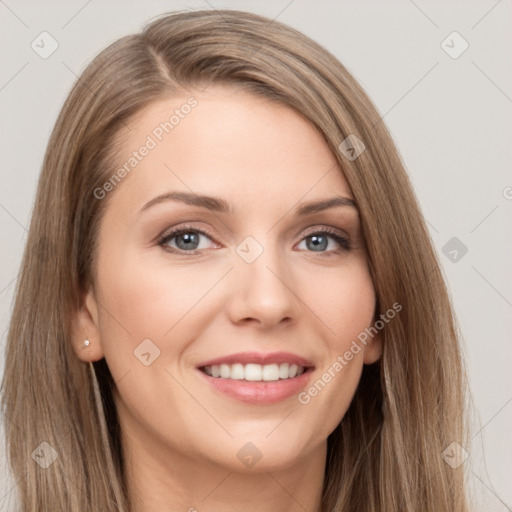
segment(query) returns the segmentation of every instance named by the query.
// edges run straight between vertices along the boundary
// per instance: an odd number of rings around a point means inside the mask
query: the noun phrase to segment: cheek
[[[191,265],[168,263],[160,255],[156,258],[143,257],[140,252],[128,249],[107,258],[106,254],[114,254],[115,251],[105,252],[105,256],[99,255],[98,277],[100,284],[100,311],[101,327],[105,356],[114,373],[117,366],[122,374],[127,365],[137,367],[141,365],[134,357],[134,352],[145,339],[151,340],[159,350],[159,363],[164,365],[180,356],[189,341],[208,324],[212,308],[208,306],[208,293],[223,274],[224,270],[203,265],[195,270]]]
[[[376,300],[373,283],[365,261],[360,260],[356,264],[348,266],[340,272],[332,272],[310,288],[308,302],[312,303],[312,308],[324,325],[327,333],[331,350],[340,351],[370,325],[374,316]]]
[[[195,272],[189,267],[152,261],[128,250],[116,258],[100,259],[99,275],[102,308],[100,305],[101,334],[105,357],[119,394],[117,404],[123,417],[137,418],[137,424],[143,424],[145,429],[159,429],[161,425],[172,425],[174,420],[169,408],[170,402],[175,408],[185,407],[193,411],[189,394],[177,382],[183,380],[180,368],[189,345],[208,326],[211,307],[206,294],[224,272],[216,270]],[[194,410],[195,414],[200,415],[202,411]]]
[[[315,304],[315,313],[320,319],[325,333],[324,342],[324,356],[317,372],[316,379],[312,380],[299,396],[299,402],[307,409],[311,416],[325,418],[317,433],[319,439],[330,434],[343,417],[351,402],[360,379],[363,366],[364,347],[358,341],[358,335],[372,324],[375,308],[375,295],[373,283],[365,261],[361,259],[355,264],[338,273],[332,273],[328,278],[316,283],[310,296],[311,304]]]

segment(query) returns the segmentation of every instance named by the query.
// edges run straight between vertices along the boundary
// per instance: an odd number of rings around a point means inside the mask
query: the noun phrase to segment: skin
[[[289,108],[240,90],[218,86],[159,101],[144,109],[120,135],[119,165],[123,164],[163,120],[193,96],[199,103],[107,196],[108,203],[99,231],[99,248],[95,262],[98,279],[84,297],[83,306],[74,316],[75,350],[82,362],[105,358],[116,383],[115,398],[120,420],[132,511],[239,511],[251,505],[250,511],[319,511],[328,435],[337,427],[352,399],[364,365],[375,362],[381,355],[381,339],[376,335],[307,405],[300,404],[296,395],[276,403],[264,405],[240,401],[215,391],[195,369],[199,363],[216,357],[246,351],[264,352],[285,351],[303,356],[315,364],[308,386],[319,378],[374,320],[375,296],[356,207],[336,207],[301,218],[293,214],[298,204],[338,196],[352,198],[351,191],[331,151],[313,126]],[[199,254],[167,252],[156,239],[167,230],[188,223],[198,230],[208,229],[213,236],[199,235]],[[148,201],[171,190],[221,197],[232,205],[234,216],[173,201],[165,201],[139,212]],[[350,238],[351,249],[347,251],[328,234],[328,244],[316,249],[311,242],[311,233],[320,231],[329,225]],[[235,248],[250,235],[264,248],[262,254],[250,264],[238,255]],[[147,338],[160,350],[160,355],[146,367],[133,352]],[[262,458],[250,468],[236,456],[248,441],[257,448]],[[177,236],[166,244],[179,251]],[[86,337],[92,342],[86,349],[78,348]]]

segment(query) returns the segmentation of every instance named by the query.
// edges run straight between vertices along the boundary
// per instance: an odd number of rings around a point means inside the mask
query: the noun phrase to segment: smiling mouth
[[[236,363],[234,364],[207,365],[199,368],[202,372],[211,377],[224,379],[239,380],[243,380],[253,382],[263,381],[268,382],[293,379],[301,375],[312,368],[289,363],[275,364],[277,363],[264,365],[251,363],[247,364]]]

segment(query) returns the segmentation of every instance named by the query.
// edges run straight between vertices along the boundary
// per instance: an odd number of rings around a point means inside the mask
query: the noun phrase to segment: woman
[[[248,13],[227,10],[180,13],[160,18],[139,34],[121,38],[93,60],[71,91],[53,131],[43,166],[8,337],[2,399],[11,468],[18,483],[21,510],[112,511],[194,510],[317,511],[467,511],[462,467],[446,463],[446,447],[464,446],[463,375],[454,319],[442,276],[419,208],[393,142],[371,101],[347,70],[322,47],[285,25]]]

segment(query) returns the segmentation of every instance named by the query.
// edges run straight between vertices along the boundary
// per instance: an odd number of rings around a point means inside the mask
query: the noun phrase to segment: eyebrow
[[[207,209],[211,211],[228,214],[232,214],[233,210],[230,204],[221,198],[184,192],[169,192],[156,197],[145,204],[140,211],[139,214],[153,206],[168,201],[175,201]],[[296,216],[304,216],[319,212],[330,208],[342,206],[348,206],[358,209],[353,199],[341,196],[334,197],[301,204],[294,212]]]

